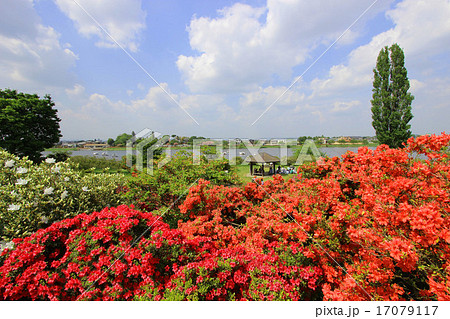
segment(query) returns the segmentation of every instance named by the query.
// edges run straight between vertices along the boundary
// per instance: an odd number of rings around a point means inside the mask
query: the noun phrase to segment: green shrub
[[[239,157],[234,157],[233,160],[234,161],[236,165],[241,165],[244,161],[244,159],[243,158],[238,156]]]
[[[86,172],[92,169],[108,169],[106,168],[117,170],[121,170],[123,167],[123,162],[114,160],[115,159],[98,158],[90,156],[74,156],[69,158],[69,163],[71,164],[71,168],[78,170],[84,171]]]
[[[63,162],[70,158],[71,152],[67,151],[61,151],[57,150],[59,151],[54,151],[46,157],[49,158],[53,158],[57,161],[55,162]]]
[[[72,217],[78,214],[98,211],[107,206],[116,206],[122,203],[122,195],[119,190],[125,184],[125,179],[122,175],[108,174],[83,174],[72,169],[68,163],[58,163],[53,159],[48,159],[43,163],[36,165],[26,158],[22,159],[5,151],[0,149],[0,238],[7,240],[14,238],[27,236],[39,229],[45,227],[56,221]]]
[[[139,174],[133,173],[134,176],[128,180],[127,187],[128,191],[126,195],[128,199],[138,207],[146,211],[152,211],[157,210],[164,211],[174,203],[178,198],[178,205],[174,205],[169,213],[164,215],[163,220],[175,228],[178,218],[171,218],[177,215],[179,205],[187,195],[189,187],[194,185],[200,178],[211,181],[214,185],[231,185],[242,183],[236,173],[236,168],[230,165],[226,159],[208,161],[205,157],[201,157],[199,165],[195,164],[190,153],[179,152],[171,160],[162,167],[158,168],[156,160],[152,175],[144,172]]]

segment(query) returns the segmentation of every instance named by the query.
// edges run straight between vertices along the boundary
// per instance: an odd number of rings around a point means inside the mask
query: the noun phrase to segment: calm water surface
[[[257,153],[265,152],[272,156],[276,156],[281,158],[284,156],[291,156],[293,153],[293,149],[289,148],[283,152],[278,148],[265,148],[263,149],[238,149],[234,150],[224,149],[224,157],[228,159],[235,157],[240,157],[245,158],[250,155],[253,155]],[[99,158],[113,159],[120,160],[127,154],[125,150],[120,151],[100,150],[77,150],[75,151],[71,151],[71,156],[91,156]],[[347,152],[347,151],[356,152],[358,151],[358,147],[322,147],[318,150],[324,153],[329,157],[339,157]],[[182,150],[176,149],[171,151],[172,155],[173,155]],[[46,156],[52,152],[45,151],[47,152],[43,152],[43,156]],[[374,150],[376,147],[370,147],[368,148]],[[168,153],[169,149],[164,151]],[[186,150],[191,152],[193,150]]]

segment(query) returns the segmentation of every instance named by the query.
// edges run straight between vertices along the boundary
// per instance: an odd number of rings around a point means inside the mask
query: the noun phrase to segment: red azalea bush
[[[137,211],[124,205],[88,215],[84,214],[55,224],[26,238],[15,240],[16,249],[6,249],[0,257],[0,299],[5,300],[132,300],[136,298],[158,300],[212,300],[262,298],[266,299],[309,298],[314,294],[320,270],[310,266],[304,267],[294,261],[305,259],[299,250],[285,258],[278,256],[273,247],[268,254],[249,254],[242,249],[218,250],[208,237],[187,239],[180,230],[172,229],[157,216]],[[275,286],[279,291],[272,291]],[[196,281],[192,286],[193,277]],[[229,291],[230,286],[235,292]]]
[[[300,168],[296,178],[285,181],[277,175],[271,181],[250,183],[242,187],[214,186],[203,180],[190,189],[188,196],[175,212],[184,215],[174,230],[151,213],[138,212],[124,206],[63,221],[22,240],[16,240],[16,248],[2,253],[0,260],[0,297],[4,299],[109,299],[126,300],[134,297],[146,300],[450,300],[450,193],[450,165],[446,149],[449,145],[450,135],[424,136],[410,139],[404,149],[391,149],[382,145],[374,151],[361,147],[357,153],[347,153],[340,160],[335,158]]]
[[[106,209],[89,215],[83,214],[55,224],[22,240],[15,240],[16,249],[4,251],[1,256],[0,277],[0,298],[6,300],[127,300],[145,292],[141,287],[151,287],[156,291],[162,290],[173,273],[172,269],[178,262],[182,265],[201,256],[197,251],[202,247],[201,241],[186,241],[180,231],[171,229],[156,216],[136,211],[126,206],[120,206],[116,208]]]
[[[319,268],[311,265],[305,266],[309,259],[302,254],[302,250],[295,245],[286,248],[273,242],[263,253],[251,253],[240,247],[221,249],[205,255],[201,260],[176,268],[175,274],[168,283],[162,300],[320,300],[322,296],[317,286],[321,273]],[[152,300],[159,299],[158,295],[147,294],[140,300]]]
[[[212,237],[216,245],[221,248],[241,246],[256,253],[263,253],[266,246],[279,240],[284,244],[301,243],[304,249],[303,254],[322,270],[323,277],[321,289],[325,300],[450,300],[450,221],[449,217],[450,207],[449,181],[450,167],[445,147],[449,145],[450,135],[426,136],[409,139],[406,149],[391,149],[383,145],[374,151],[361,147],[357,153],[348,153],[340,160],[335,158],[300,169],[297,178],[286,181],[276,176],[263,184],[250,183],[243,188],[212,187],[205,181],[190,189],[192,190],[180,209],[191,218],[188,222],[179,222],[179,228],[190,238]],[[426,156],[424,160],[415,159],[419,155]]]

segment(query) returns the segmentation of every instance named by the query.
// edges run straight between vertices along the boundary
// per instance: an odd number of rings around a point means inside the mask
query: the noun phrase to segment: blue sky
[[[246,137],[252,138],[314,136],[375,135],[371,124],[370,103],[374,68],[379,49],[396,42],[404,49],[411,90],[414,96],[412,131],[417,134],[448,132],[450,89],[450,0],[342,0],[279,0],[215,1],[147,0],[1,0],[0,11],[6,13],[0,22],[0,88],[10,88],[29,93],[50,94],[56,103],[64,140],[115,137],[123,132],[139,131],[146,128],[169,134],[205,136],[219,138]]]

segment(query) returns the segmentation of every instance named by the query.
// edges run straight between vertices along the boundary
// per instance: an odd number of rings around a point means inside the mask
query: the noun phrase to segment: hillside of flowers
[[[145,200],[151,200],[153,188],[146,192],[141,177],[138,191],[125,187],[124,192],[131,192],[138,205],[107,207],[97,212],[83,213],[53,223],[26,237],[16,239],[0,254],[0,299],[7,300],[450,300],[450,166],[447,149],[450,141],[450,135],[412,137],[404,149],[390,149],[384,144],[373,151],[363,147],[357,152],[300,167],[296,177],[285,181],[280,175],[263,183],[259,181],[241,186],[220,185],[204,179],[198,180],[181,200],[159,207],[154,200],[146,207]],[[12,163],[3,161],[0,165],[5,168]]]

